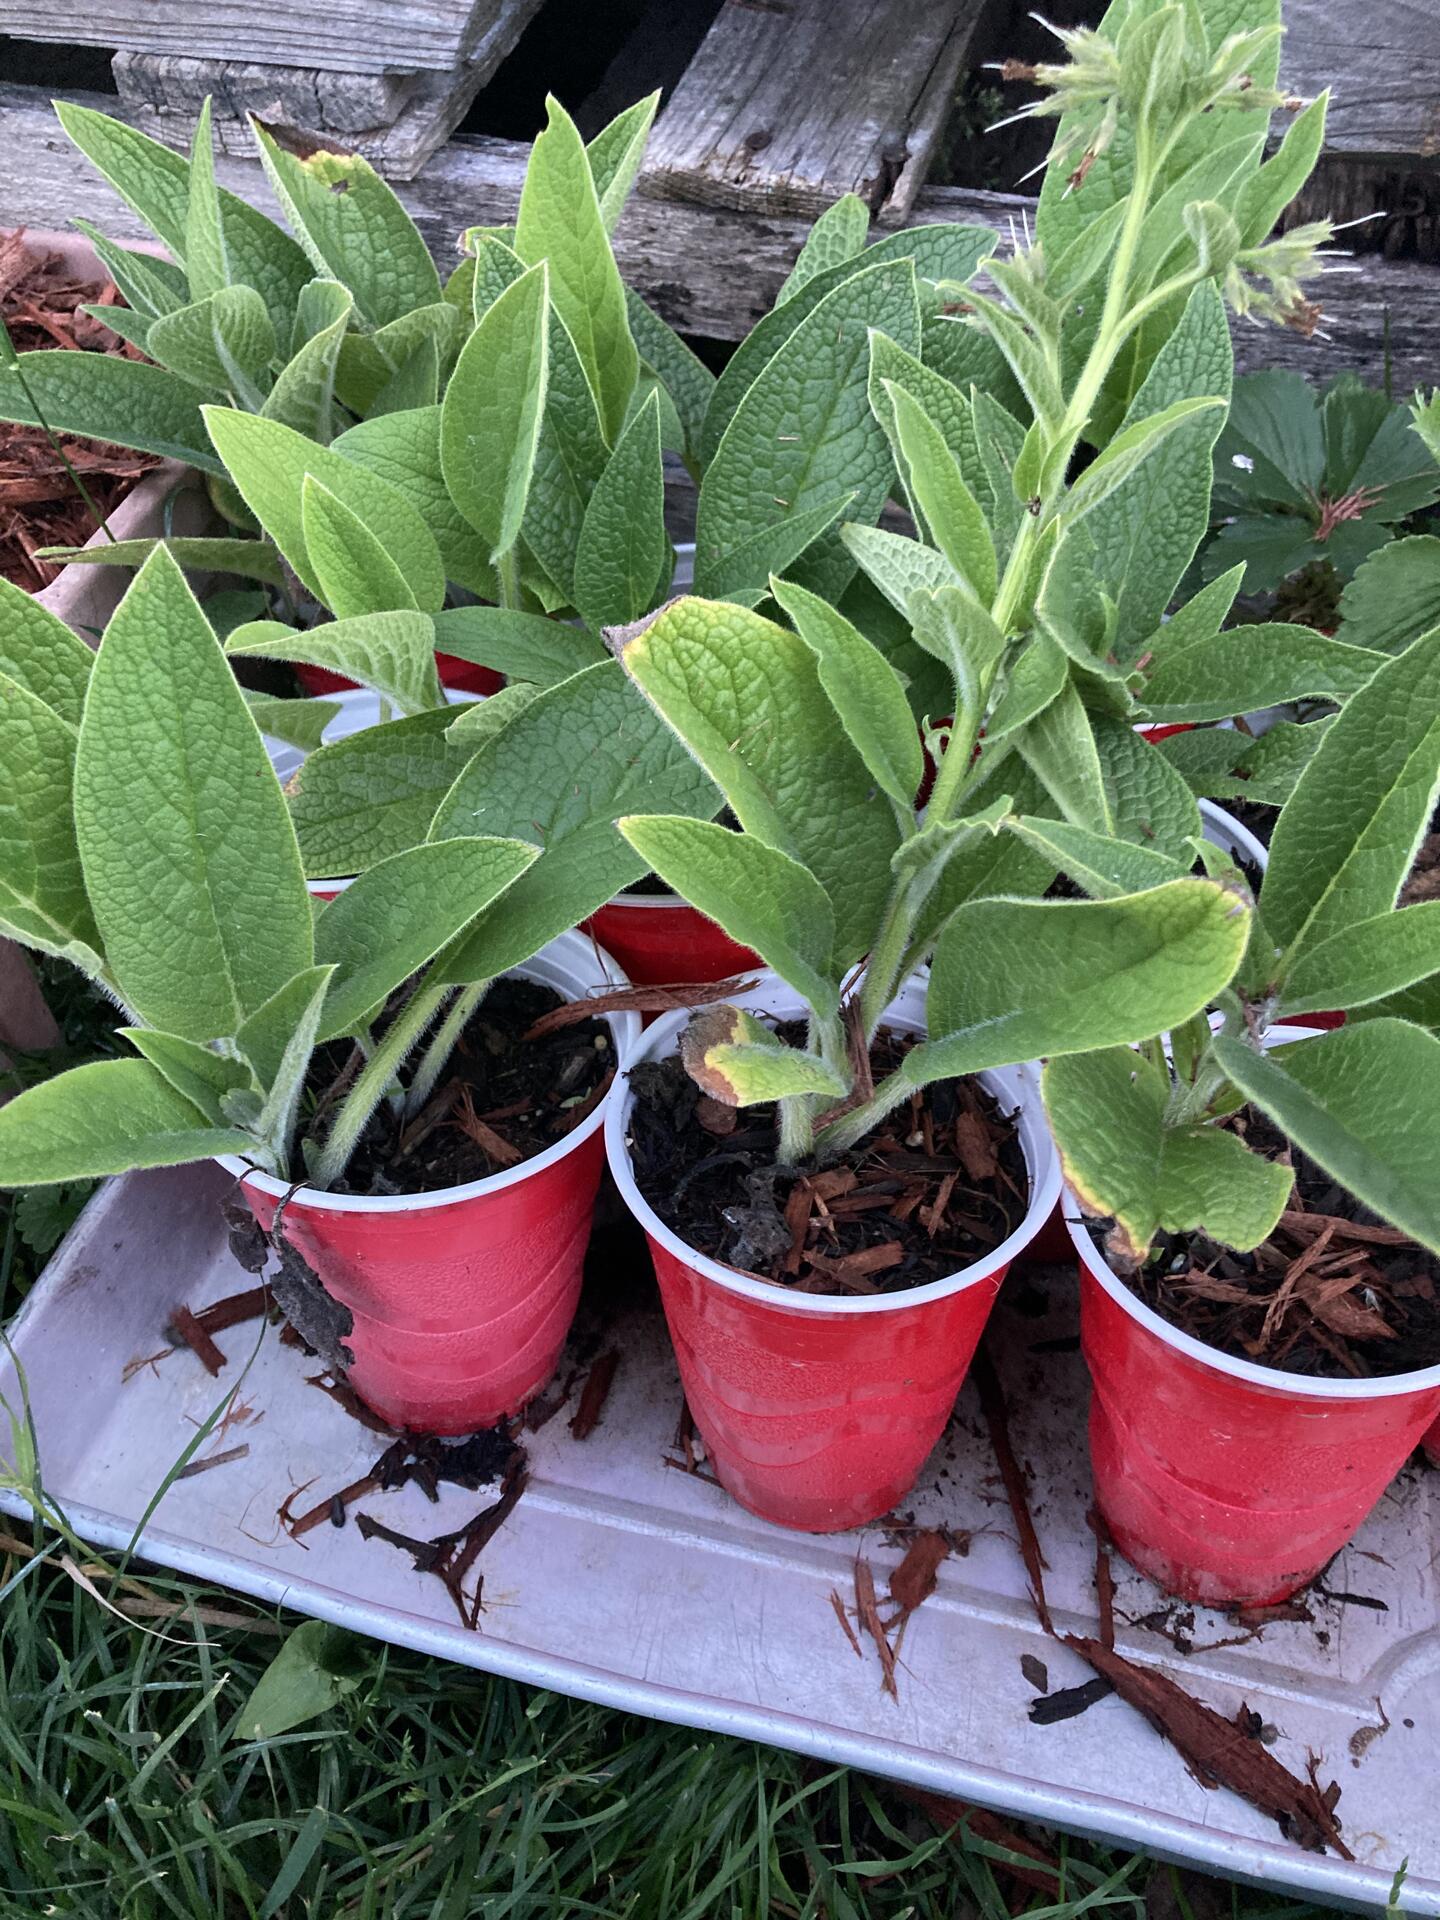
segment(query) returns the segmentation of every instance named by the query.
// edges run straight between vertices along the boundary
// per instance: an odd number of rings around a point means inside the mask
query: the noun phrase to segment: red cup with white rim
[[[602,1128],[615,1087],[578,1126],[543,1152],[511,1168],[461,1186],[411,1195],[372,1197],[297,1189],[285,1207],[281,1232],[307,1259],[332,1297],[350,1310],[355,1324],[345,1343],[354,1356],[347,1379],[365,1403],[396,1427],[436,1434],[465,1434],[519,1411],[550,1379],[573,1318],[604,1154]],[[513,973],[553,988],[568,1000],[627,984],[621,971],[585,937],[569,931]],[[227,1154],[219,1162],[238,1178],[255,1216],[267,1230],[289,1185]],[[605,1014],[619,1065],[640,1035],[634,1013]]]
[[[1390,1377],[1333,1379],[1294,1375],[1222,1353],[1186,1334],[1149,1308],[1111,1271],[1068,1191],[1064,1211],[1080,1265],[1082,1347],[1092,1379],[1090,1445],[1097,1505],[1120,1552],[1166,1590],[1191,1601],[1219,1607],[1277,1605],[1310,1581],[1357,1530],[1404,1462],[1440,1417],[1440,1366]],[[1278,1047],[1313,1035],[1280,1026],[1266,1040]]]
[[[990,1255],[943,1279],[905,1292],[844,1299],[796,1293],[699,1253],[664,1223],[638,1190],[627,1142],[634,1095],[623,1073],[606,1122],[606,1151],[619,1192],[647,1235],[687,1402],[722,1486],[748,1511],[786,1527],[813,1532],[837,1531],[874,1521],[905,1496],[943,1430],[1008,1265],[1053,1209],[1060,1185],[1059,1164],[1043,1117],[1036,1069],[1028,1065],[980,1075],[987,1089],[1015,1113],[1032,1184],[1024,1223]],[[734,1004],[787,1019],[803,1011],[790,988],[770,975]],[[688,1013],[666,1014],[647,1031],[630,1064],[674,1054]],[[925,983],[912,978],[886,1013],[887,1024],[911,1032],[925,1031]]]

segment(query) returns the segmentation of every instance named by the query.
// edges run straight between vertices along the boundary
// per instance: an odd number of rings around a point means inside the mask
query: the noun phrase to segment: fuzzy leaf
[[[111,1060],[78,1067],[27,1090],[0,1109],[0,1187],[25,1187],[117,1174],[141,1168],[185,1164],[228,1152],[244,1152],[255,1144],[249,1133],[209,1126],[201,1112],[174,1089],[155,1067],[145,1060]]]
[[[961,580],[944,555],[916,540],[884,529],[848,524],[841,529],[842,542],[868,578],[898,612],[909,619],[912,595],[918,590],[936,592],[943,587],[959,588]]]
[[[311,963],[311,918],[295,837],[262,741],[224,654],[174,562],[160,551],[147,560],[110,622],[91,677],[75,764],[75,819],[88,895],[120,990],[146,1023],[200,1041],[233,1034],[240,1021],[297,971]]]
[[[612,443],[621,431],[638,371],[638,354],[630,332],[624,289],[615,262],[586,150],[570,117],[553,97],[547,97],[547,126],[535,140],[525,178],[515,230],[515,251],[529,267],[548,262],[551,298],[574,343],[594,396],[606,436]]]
[[[447,739],[455,746],[462,746],[472,753],[511,723],[534,699],[543,688],[539,685],[519,680],[484,698],[459,708],[447,731]]]
[[[86,894],[74,827],[72,787],[77,728],[17,681],[0,672],[0,923],[0,927],[25,943],[55,954],[79,947],[94,950],[100,943]]]
[[[958,909],[937,941],[927,1005],[928,1040],[910,1051],[899,1073],[910,1086],[1031,1058],[1083,1052],[1151,1037],[1201,1012],[1234,975],[1248,940],[1250,910],[1234,892],[1203,879],[1184,878],[1147,891],[1102,902],[974,901]]]
[[[319,280],[311,282],[304,293],[313,295],[308,305],[319,315],[327,316],[324,324],[305,332],[277,377],[261,411],[265,417],[275,419],[324,445],[333,438],[335,387],[339,356],[347,333],[353,304],[350,293],[337,282]],[[297,333],[301,327],[301,315],[297,312]]]
[[[368,686],[394,702],[401,714],[412,715],[445,706],[434,658],[435,630],[431,617],[412,610],[394,610],[347,617],[301,632],[270,621],[250,622],[235,629],[225,646],[228,656],[278,659],[319,667]]]
[[[1212,1042],[1217,1061],[1241,1092],[1278,1124],[1300,1149],[1375,1211],[1436,1253],[1440,1251],[1440,1206],[1434,1178],[1434,1142],[1440,1135],[1440,1040],[1425,1029],[1384,1017],[1271,1049],[1266,1055],[1224,1034]]]
[[[994,600],[998,579],[996,553],[984,513],[967,484],[940,428],[905,389],[886,381],[885,390],[894,411],[895,425],[911,493],[919,506],[932,539],[976,597],[986,607]]]
[[[703,422],[716,382],[715,375],[674,331],[629,287],[625,289],[630,327],[644,366],[648,366],[663,384],[674,405],[684,431],[686,452],[693,458],[698,457]]]
[[[548,362],[548,273],[543,261],[508,287],[485,313],[461,352],[441,409],[441,463],[450,494],[470,522],[490,544],[492,559],[513,549],[526,508],[545,402]]]
[[[375,329],[442,298],[439,277],[426,244],[396,196],[368,162],[358,155],[319,150],[303,160],[287,151],[252,117],[252,125],[266,174],[317,273],[330,276],[352,291],[359,316]]]
[[[1393,654],[1402,652],[1416,639],[1440,625],[1440,537],[1420,533],[1384,546],[1363,562],[1341,594],[1339,607],[1340,631],[1349,643]]]
[[[1295,623],[1234,627],[1221,632],[1169,639],[1164,627],[1152,642],[1153,661],[1146,669],[1140,697],[1151,719],[1158,722],[1208,721],[1311,698],[1344,701],[1363,687],[1389,656],[1361,646],[1343,644]]]
[[[664,489],[658,401],[653,393],[626,428],[597,483],[586,510],[575,555],[573,601],[592,630],[631,622],[653,607],[671,552],[664,521]]]
[[[1292,957],[1354,923],[1392,909],[1433,812],[1440,772],[1440,638],[1438,631],[1387,663],[1340,711],[1299,779],[1274,828],[1262,902],[1268,931]]]
[[[37,350],[17,356],[25,378],[7,377],[0,392],[0,419],[37,427],[44,421],[55,432],[100,440],[178,460],[208,472],[222,472],[221,463],[207,439],[201,408],[203,394],[189,381],[164,368],[115,355]]]
[[[850,261],[860,254],[865,245],[870,221],[870,209],[857,194],[847,192],[821,213],[810,230],[789,274],[776,295],[774,304],[778,308],[811,281],[817,274]]]
[[[1440,973],[1440,900],[1431,900],[1350,924],[1317,944],[1306,948],[1287,977],[1280,998],[1278,1017],[1336,1008],[1347,1009],[1386,998]]]
[[[389,414],[362,422],[336,438],[330,450],[372,473],[409,500],[433,536],[440,553],[445,577],[490,601],[498,598],[498,587],[485,542],[461,512],[446,487],[441,460],[441,410],[439,405]]]
[[[641,857],[684,900],[722,927],[734,941],[759,953],[767,966],[780,975],[821,1017],[833,1018],[839,1011],[838,985],[829,977],[834,923],[830,902],[818,880],[801,864],[749,834],[738,834],[714,822],[669,816],[633,815],[616,822],[620,831]]]
[[[63,722],[78,728],[95,654],[90,647],[62,620],[13,583],[0,578],[0,671],[49,707]]]
[[[473,748],[445,739],[456,710],[445,707],[363,730],[313,752],[288,783],[287,795],[307,874],[316,878],[348,876],[423,841],[438,806],[471,756]]]
[[[157,547],[163,546],[181,569],[202,572],[229,572],[277,586],[284,578],[278,551],[267,542],[253,539],[181,536],[167,539],[155,537],[116,540],[98,547],[42,549],[39,557],[62,559],[67,565],[139,567]],[[87,658],[93,658],[88,648],[83,648]]]
[[[221,287],[198,302],[154,321],[147,332],[146,347],[150,357],[206,390],[232,393],[237,403],[258,411],[269,383],[266,372],[276,352],[275,333],[262,298],[249,287]]]
[[[725,1106],[740,1107],[816,1092],[837,1099],[849,1091],[845,1083],[820,1057],[778,1041],[770,1029],[743,1009],[725,1006],[706,1009],[695,1015],[681,1034],[680,1051],[686,1071],[705,1093]]]
[[[729,550],[724,559],[710,570],[710,590],[714,598],[734,599],[741,604],[755,606],[764,595],[764,589],[753,583],[793,566],[810,547],[852,509],[856,496],[852,493],[830,499],[809,510],[762,529]]]
[[[668,608],[618,649],[626,670],[723,792],[745,829],[808,867],[825,889],[835,910],[837,963],[846,966],[866,950],[874,933],[889,885],[889,860],[899,840],[893,809],[878,790],[821,686],[816,659],[801,638],[734,604],[683,599]]]
[[[1069,681],[1070,673],[1067,655],[1045,632],[1037,631],[1026,642],[1008,667],[1004,690],[986,721],[986,737],[992,744],[1031,722],[1062,694]]]
[[[613,233],[641,165],[648,135],[662,95],[656,90],[618,114],[586,146],[586,155],[607,232]]]
[[[198,1109],[211,1125],[223,1128],[227,1123],[220,1104],[226,1093],[252,1086],[250,1067],[238,1060],[220,1054],[198,1042],[150,1028],[123,1028],[118,1030],[185,1100]]]
[[[817,658],[820,683],[874,778],[902,809],[911,810],[924,775],[924,758],[901,678],[885,658],[839,611],[805,589],[771,576],[771,593]]]
[[[612,659],[546,689],[470,759],[436,813],[430,837],[437,840],[462,835],[499,835],[540,843],[544,855],[466,935],[457,957],[445,964],[445,977],[459,981],[489,978],[529,957],[551,938],[582,920],[644,872],[644,863],[616,831],[615,820],[643,808],[707,818],[718,809],[719,795],[689,754],[627,684],[620,665]]]
[[[1045,1065],[1042,1083],[1046,1110],[1060,1153],[1066,1178],[1089,1213],[1116,1219],[1122,1253],[1141,1261],[1157,1231],[1201,1231],[1225,1245],[1246,1251],[1262,1243],[1273,1230],[1294,1186],[1292,1171],[1253,1154],[1236,1135],[1211,1125],[1165,1126],[1164,1117],[1169,1090],[1167,1077],[1152,1063],[1125,1046],[1058,1058]]]
[[[315,927],[316,963],[337,968],[325,1005],[319,1039],[334,1039],[352,1031],[410,976],[424,966],[482,910],[503,893],[539,857],[539,848],[511,839],[457,838],[416,846],[371,866],[323,908]]]
[[[308,561],[321,587],[321,599],[338,621],[391,610],[416,610],[415,597],[398,566],[364,521],[311,474],[302,481],[301,506],[302,536]]]
[[[696,581],[703,590],[733,550],[759,531],[809,510],[849,489],[857,493],[853,517],[863,523],[876,518],[892,485],[893,469],[886,437],[868,404],[869,330],[879,328],[913,353],[919,346],[919,316],[912,266],[897,260],[856,274],[824,298],[767,364],[736,409],[702,482],[697,517]],[[813,546],[795,577],[816,592],[838,594],[850,576],[853,565],[834,535]]]
[[[1005,823],[1027,843],[1038,849],[1091,898],[1104,900],[1142,891],[1182,877],[1189,871],[1189,863],[1132,843],[1087,831],[1068,822],[1031,817],[1014,817]]]
[[[494,670],[509,679],[548,686],[608,657],[600,643],[583,629],[532,614],[495,607],[467,606],[445,610],[434,618],[435,646],[441,651]]]

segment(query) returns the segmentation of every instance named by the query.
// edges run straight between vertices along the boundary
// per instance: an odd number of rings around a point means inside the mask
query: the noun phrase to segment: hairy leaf
[[[155,1067],[145,1060],[112,1060],[78,1067],[29,1089],[0,1109],[0,1187],[24,1187],[117,1174],[141,1168],[185,1164],[228,1152],[243,1152],[255,1145],[249,1133],[209,1126],[200,1110],[178,1093]]]

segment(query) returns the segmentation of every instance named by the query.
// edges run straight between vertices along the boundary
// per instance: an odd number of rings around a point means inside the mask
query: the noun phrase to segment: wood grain
[[[1309,98],[1331,85],[1333,92],[1327,119],[1326,142],[1328,149],[1360,155],[1440,155],[1440,9],[1434,0],[1386,0],[1360,7],[1351,0],[1287,0],[1281,66],[1282,84]]]
[[[734,210],[796,214],[812,218],[845,192],[855,191],[877,212],[889,203],[889,219],[901,224],[918,193],[966,51],[992,0],[930,0],[923,6],[896,5],[893,0],[727,0],[656,125],[641,183],[641,192]]]
[[[515,0],[345,0],[175,0],[108,0],[105,6],[60,8],[51,0],[0,0],[0,31],[33,40],[66,42],[145,52],[171,52],[194,58],[230,59],[242,52],[247,60],[263,63],[375,72],[447,69],[472,55]]]
[[[808,229],[805,220],[715,210],[636,197],[620,222],[615,242],[623,274],[670,323],[685,332],[725,340],[740,339],[770,307]],[[1322,284],[1328,339],[1305,340],[1283,329],[1236,324],[1238,366],[1286,365],[1320,381],[1349,368],[1378,385],[1389,365],[1395,393],[1434,383],[1440,362],[1440,269],[1425,263],[1368,257],[1357,274],[1331,276]],[[38,90],[0,86],[0,122],[27,163],[0,176],[0,225],[63,227],[78,213],[121,241],[144,237],[136,218],[68,143]],[[443,267],[454,264],[459,233],[469,224],[505,224],[514,219],[529,149],[522,142],[459,139],[444,147],[418,179],[397,188]],[[928,188],[917,197],[910,221],[980,221],[999,228],[1006,251],[1009,219],[1034,210],[1024,196]],[[275,214],[259,164],[222,156],[218,169],[223,184]],[[115,101],[90,94],[84,102],[113,112]]]

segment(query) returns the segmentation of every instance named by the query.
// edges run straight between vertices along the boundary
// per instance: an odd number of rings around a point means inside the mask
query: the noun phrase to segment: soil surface
[[[774,1106],[729,1109],[700,1094],[677,1058],[637,1065],[630,1075],[636,1094],[630,1132],[639,1190],[666,1223],[697,1251],[800,1292],[854,1296],[905,1291],[945,1277],[994,1250],[1021,1222],[1028,1206],[1028,1176],[1015,1125],[976,1079],[939,1081],[895,1111],[850,1152],[831,1163],[802,1172],[778,1165],[778,1132]],[[876,1080],[893,1069],[914,1041],[883,1030],[871,1054]]]
[[[1235,1253],[1199,1235],[1157,1235],[1152,1261],[1124,1282],[1167,1322],[1225,1354],[1298,1375],[1335,1379],[1387,1377],[1440,1364],[1440,1261],[1365,1207],[1279,1134],[1269,1121],[1247,1109],[1233,1124],[1252,1147],[1273,1159],[1289,1158],[1295,1169],[1296,1187],[1276,1233],[1252,1254]],[[1103,1253],[1108,1222],[1091,1222],[1090,1233]]]
[[[39,592],[56,578],[60,565],[34,558],[37,549],[53,545],[81,545],[97,531],[97,524],[44,430],[0,422],[0,575],[29,592]],[[20,230],[0,237],[0,311],[16,348],[22,352],[45,348],[76,349],[143,358],[112,331],[82,311],[83,304],[123,305],[112,281],[80,281],[55,256],[28,244]],[[111,513],[144,473],[159,464],[156,457],[63,434],[56,436],[67,460],[80,476],[102,514]]]
[[[495,983],[467,1025],[442,1080],[424,1109],[401,1125],[386,1105],[371,1118],[337,1192],[362,1195],[421,1194],[485,1178],[547,1150],[592,1112],[612,1080],[616,1057],[609,1027],[602,1018],[585,1019],[531,1039],[526,1032],[539,1018],[562,1004],[561,995],[542,985],[509,977]],[[346,1069],[350,1051],[343,1045],[320,1050],[306,1087],[307,1100],[318,1102]]]

